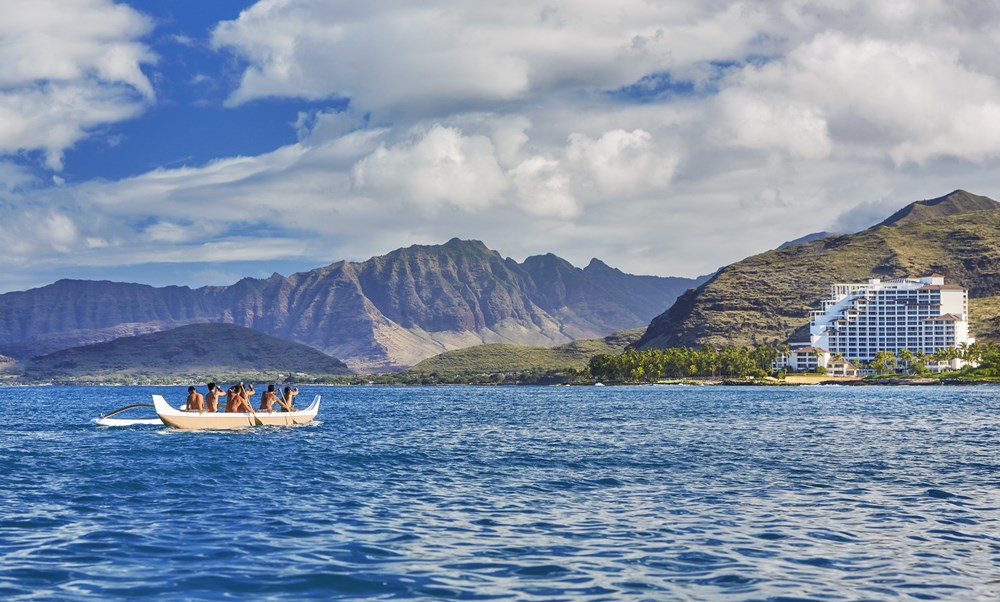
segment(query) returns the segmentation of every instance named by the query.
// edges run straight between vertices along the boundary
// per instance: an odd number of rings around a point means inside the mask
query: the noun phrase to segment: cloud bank
[[[908,202],[963,188],[998,197],[992,175],[1000,160],[1000,67],[989,50],[1000,29],[1000,9],[983,2],[818,0],[671,2],[514,2],[488,6],[448,0],[343,4],[311,0],[262,0],[210,30],[209,47],[231,59],[231,110],[277,98],[310,103],[293,125],[299,141],[260,155],[221,157],[206,164],[156,170],[125,179],[49,186],[17,166],[0,167],[0,212],[15,224],[46,224],[46,233],[25,242],[8,233],[0,257],[13,263],[114,265],[118,262],[273,260],[298,257],[315,265],[340,258],[362,259],[404,245],[475,237],[513,257],[552,251],[582,265],[594,256],[634,273],[695,275],[813,231],[863,227]],[[141,67],[156,59],[145,38],[156,26],[135,10],[100,0],[69,3],[34,2],[0,26],[15,45],[0,47],[0,117],[0,154],[41,150],[51,171],[61,168],[62,153],[97,125],[137,116],[157,98]]]

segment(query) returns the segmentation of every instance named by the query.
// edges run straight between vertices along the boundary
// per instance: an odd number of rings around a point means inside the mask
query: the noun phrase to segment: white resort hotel
[[[944,277],[937,274],[917,279],[870,280],[866,283],[835,284],[831,285],[831,297],[823,301],[821,309],[811,312],[810,341],[807,347],[793,347],[782,366],[798,370],[814,370],[820,365],[835,375],[856,375],[859,371],[849,360],[871,361],[879,351],[898,352],[904,348],[914,353],[934,354],[937,350],[975,343],[969,334],[967,289],[954,284],[945,284]],[[965,364],[961,359],[929,364],[928,368],[935,371],[961,368]],[[837,353],[842,359],[830,360]]]

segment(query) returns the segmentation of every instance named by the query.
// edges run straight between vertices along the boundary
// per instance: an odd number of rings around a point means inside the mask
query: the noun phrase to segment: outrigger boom
[[[130,404],[114,410],[100,416],[95,421],[98,425],[105,426],[123,426],[146,425],[159,425],[163,423],[159,418],[145,419],[134,419],[112,418],[112,416],[133,408],[142,407],[154,407],[154,404],[137,403],[139,404]]]

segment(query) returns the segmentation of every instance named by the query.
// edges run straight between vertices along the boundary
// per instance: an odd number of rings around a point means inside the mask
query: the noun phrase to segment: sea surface
[[[649,386],[645,387],[476,388],[302,387],[299,405],[322,393],[321,419],[309,426],[206,432],[178,431],[156,426],[98,427],[91,420],[99,414],[160,392],[178,405],[185,395],[185,387],[0,387],[0,599],[6,600],[429,599],[613,600],[1000,600],[1000,387],[805,387],[771,388]]]

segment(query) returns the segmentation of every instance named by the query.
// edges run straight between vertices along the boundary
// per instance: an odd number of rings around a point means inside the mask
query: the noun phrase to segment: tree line
[[[595,356],[589,361],[589,371],[592,378],[612,382],[656,382],[661,380],[694,377],[731,378],[762,377],[778,374],[773,367],[775,360],[790,351],[788,345],[747,347],[710,345],[702,347],[678,347],[662,349],[628,350],[619,355],[603,354]],[[961,375],[979,378],[1000,378],[1000,343],[985,343],[961,344],[957,347],[942,348],[930,354],[902,349],[896,352],[880,350],[869,363],[843,357],[839,354],[833,354],[833,359],[846,359],[859,368],[869,369],[876,374],[890,374],[899,372],[911,374],[925,374],[929,372],[927,363],[960,359],[971,365],[961,370]]]
[[[676,347],[663,349],[629,350],[619,355],[603,354],[595,356],[588,362],[592,378],[614,382],[628,381],[633,382],[656,382],[660,380],[693,377],[764,377],[773,372],[772,365],[787,348],[771,346],[743,347],[730,346],[707,346],[699,348],[689,347]]]

